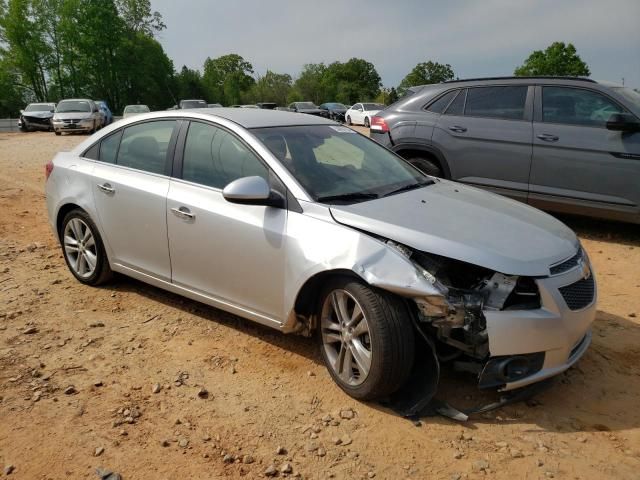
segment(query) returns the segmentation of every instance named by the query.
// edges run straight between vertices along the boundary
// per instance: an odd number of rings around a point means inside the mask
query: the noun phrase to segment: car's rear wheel
[[[370,400],[387,396],[401,387],[408,377],[414,360],[414,331],[407,307],[400,299],[386,292],[372,288],[357,280],[347,277],[340,277],[331,281],[324,290],[320,300],[318,337],[322,357],[332,378],[347,394],[357,399]]]
[[[346,118],[347,125],[351,126],[352,125],[351,118],[352,117],[348,116]]]
[[[87,213],[79,209],[75,209],[66,214],[61,225],[60,236],[64,257],[68,267],[77,280],[87,285],[98,285],[105,282],[111,278],[112,274],[101,238],[95,225]]]
[[[420,170],[426,174],[437,177],[443,177],[443,172],[440,166],[435,162],[433,160],[419,157],[414,157],[407,160],[407,161]]]
[[[370,126],[370,121],[368,117],[365,117],[364,124],[365,127],[369,128]]]

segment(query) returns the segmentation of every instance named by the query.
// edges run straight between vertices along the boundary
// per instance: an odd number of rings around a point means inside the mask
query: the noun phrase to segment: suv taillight
[[[53,170],[54,166],[53,162],[51,161],[49,161],[45,166],[45,182],[49,178]]]
[[[371,120],[370,130],[384,133],[389,132],[389,128],[384,118],[378,116],[374,116]]]

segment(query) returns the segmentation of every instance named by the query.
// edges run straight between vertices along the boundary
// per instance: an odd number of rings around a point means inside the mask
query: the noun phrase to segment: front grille
[[[584,308],[590,304],[591,304],[594,298],[595,290],[595,282],[592,274],[588,278],[580,280],[572,284],[559,288],[560,292],[570,310],[578,310]]]
[[[63,122],[66,123],[79,123],[80,121],[80,119],[64,119]]]
[[[563,262],[550,267],[550,275],[557,275],[564,272],[569,270],[577,266],[579,262],[583,257],[583,251],[580,247],[578,251],[574,256]]]

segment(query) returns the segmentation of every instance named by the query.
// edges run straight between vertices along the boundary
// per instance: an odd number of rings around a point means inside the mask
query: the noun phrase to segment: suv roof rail
[[[451,83],[471,81],[492,80],[519,79],[553,79],[568,80],[583,81],[591,83],[597,83],[596,81],[590,78],[585,77],[573,76],[500,76],[496,77],[490,77],[468,78],[464,79],[448,80],[441,83]]]

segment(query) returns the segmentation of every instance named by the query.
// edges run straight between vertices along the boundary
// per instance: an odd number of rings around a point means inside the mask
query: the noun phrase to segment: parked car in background
[[[43,130],[49,131],[52,130],[52,119],[56,107],[56,103],[31,103],[25,107],[25,109],[20,111],[20,116],[18,120],[18,126],[22,131]]]
[[[303,113],[312,115],[321,116],[322,112],[313,102],[293,102],[288,107],[290,111],[299,113]]]
[[[640,94],[621,85],[582,78],[535,77],[509,77],[454,81],[412,88],[410,94],[373,118],[370,137],[397,152],[426,173],[478,186],[548,210],[640,223]]]
[[[279,107],[279,106],[274,109],[274,110],[281,111],[286,111],[291,112],[292,110],[290,108],[286,107]]]
[[[199,100],[195,99],[196,100],[181,100],[179,103],[179,109],[183,109],[204,108],[208,108],[208,104],[203,100]]]
[[[52,121],[53,128],[56,135],[61,135],[62,132],[78,132],[93,133],[101,127],[102,117],[99,108],[93,100],[87,99],[66,99],[58,102]]]
[[[113,121],[113,115],[106,102],[107,101],[105,101],[100,100],[95,102],[98,106],[99,109],[103,116],[104,120],[102,126],[103,127],[108,125],[112,123]]]
[[[318,107],[321,111],[321,116],[343,123],[345,120],[345,114],[347,110],[346,106],[340,103],[331,102],[329,103],[323,103]]]
[[[115,271],[288,333],[315,335],[320,354],[332,378],[348,394],[359,399],[385,398],[410,382],[416,357],[437,386],[440,362],[455,359],[468,372],[475,372],[479,387],[513,390],[562,373],[582,357],[590,345],[598,291],[588,258],[575,234],[561,222],[537,209],[467,186],[428,176],[392,152],[353,130],[319,117],[255,109],[221,109],[150,113],[117,122],[68,152],[58,153],[46,167],[46,198],[49,220],[70,271],[78,281],[91,286],[106,282]]]
[[[256,104],[259,108],[264,109],[276,109],[277,105],[276,103],[272,102],[259,102]]]
[[[356,103],[345,112],[346,123],[349,125],[363,125],[369,128],[372,117],[385,108],[385,105],[374,103]]]
[[[127,118],[131,116],[138,115],[144,113],[148,113],[151,111],[147,105],[136,104],[134,105],[128,105],[124,107],[123,114],[123,118]]]
[[[219,103],[214,103],[210,104],[207,104],[208,108],[222,108],[223,106]]]

